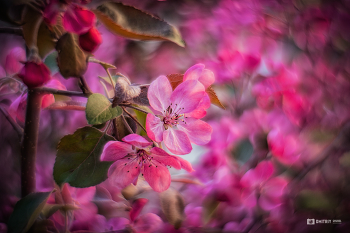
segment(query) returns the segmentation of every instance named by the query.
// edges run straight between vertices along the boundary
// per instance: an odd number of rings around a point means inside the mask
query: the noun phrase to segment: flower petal
[[[188,80],[198,80],[202,73],[206,65],[199,63],[195,65],[194,65],[187,70],[184,75],[183,80],[184,82]]]
[[[135,151],[132,149],[132,145],[130,144],[118,141],[109,141],[105,146],[101,156],[101,161],[115,161],[121,159],[127,155],[129,153],[131,153]]]
[[[156,110],[162,112],[170,105],[170,97],[172,92],[172,88],[170,83],[167,77],[165,76],[160,76],[150,84],[148,91],[148,98],[151,106]]]
[[[135,134],[129,134],[122,139],[123,141],[132,145],[139,148],[144,148],[149,146],[152,145],[152,142],[147,141],[145,138],[139,135]]]
[[[184,131],[187,135],[192,143],[194,143],[198,145],[204,145],[208,143],[211,140],[212,128],[209,124],[201,120],[200,120],[193,118],[186,118],[185,120],[186,124],[182,123],[178,126],[180,130]]]
[[[172,156],[175,157],[177,159],[181,166],[181,168],[185,169],[186,171],[190,172],[194,171],[190,162],[178,156]]]
[[[208,94],[205,94],[204,96],[195,110],[185,115],[188,117],[193,117],[197,119],[203,118],[206,114],[206,109],[209,108],[211,103]]]
[[[56,24],[57,16],[59,15],[60,9],[60,4],[58,0],[51,0],[47,6],[45,8],[43,12],[43,15],[45,22],[51,25],[52,25]]]
[[[180,130],[175,130],[171,128],[168,128],[170,129],[164,131],[163,138],[164,136],[164,142],[169,151],[175,154],[181,155],[190,153],[192,149],[192,147],[189,139],[186,133]]]
[[[144,163],[144,167],[143,174],[146,180],[152,188],[154,190],[158,192],[162,192],[166,190],[170,187],[171,179],[171,177],[169,171],[165,166],[158,162],[154,160],[152,160],[152,162],[147,161]]]
[[[65,29],[69,32],[80,34],[86,33],[89,29],[93,27],[95,20],[95,16],[93,12],[89,10],[76,5],[70,5],[72,6],[68,8],[63,17],[63,25]]]
[[[177,106],[177,108],[175,107],[174,111],[177,112],[181,107],[181,113],[189,113],[196,109],[201,101],[205,94],[205,90],[203,85],[198,81],[194,80],[189,80],[182,83],[178,86],[175,89],[170,98],[171,104],[172,102],[173,106]]]
[[[160,163],[165,165],[174,167],[176,169],[181,169],[181,166],[179,161],[174,157],[170,155],[162,149],[157,147],[153,147],[151,150],[151,155],[152,159]]]
[[[165,129],[164,128],[164,123],[157,117],[152,114],[148,114],[146,118],[146,125],[147,135],[153,140],[157,142],[159,142],[163,141],[163,133]]]
[[[130,157],[126,158],[120,159],[113,163],[109,169],[108,174],[109,177],[116,186],[120,188],[124,188],[132,183],[136,184],[138,176],[140,173],[140,166],[139,162],[137,158],[131,158]]]
[[[137,218],[140,213],[145,205],[147,204],[148,200],[149,199],[144,198],[140,198],[136,200],[135,200],[132,205],[132,209],[131,209],[129,214],[130,216],[130,220],[133,221]]]

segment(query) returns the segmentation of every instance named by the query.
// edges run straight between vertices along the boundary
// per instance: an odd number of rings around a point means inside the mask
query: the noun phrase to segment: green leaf
[[[96,124],[101,124],[118,116],[122,114],[122,109],[118,106],[114,108],[112,108],[112,104],[110,102],[104,95],[96,93],[89,96],[86,107],[86,118],[89,124],[98,125]]]
[[[182,47],[185,47],[185,43],[182,38],[179,31],[173,26],[169,24],[163,20],[155,16],[130,6],[125,5],[120,3],[111,2],[107,2],[99,6],[94,12],[97,17],[108,29],[116,34],[129,38],[133,39],[146,40],[166,40],[171,41]]]
[[[114,140],[111,136],[107,135],[95,128],[91,127],[85,127],[79,129],[72,134],[64,136],[59,143],[53,172],[54,178],[57,184],[60,185],[66,182],[75,187],[88,187],[96,185],[104,181],[107,177],[107,172],[112,162],[103,162],[99,160],[104,146],[109,141]]]
[[[28,231],[35,221],[44,207],[51,192],[39,192],[37,193],[32,193],[23,198],[16,203],[14,210],[10,217],[8,224],[8,233],[23,233]]]
[[[323,211],[330,211],[334,210],[337,206],[336,202],[331,196],[326,194],[319,191],[307,190],[302,190],[298,195],[296,200],[296,204],[298,208],[305,209]]]

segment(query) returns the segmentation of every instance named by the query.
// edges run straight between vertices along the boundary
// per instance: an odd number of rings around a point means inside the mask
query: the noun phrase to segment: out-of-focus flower
[[[40,86],[41,86],[50,80],[50,71],[47,66],[43,63],[37,63],[29,61],[28,60],[18,74],[19,77],[23,82],[25,84],[30,88],[34,88]]]
[[[177,86],[173,92],[169,81],[165,76],[161,76],[151,83],[148,92],[148,97],[150,104],[156,115],[150,114],[147,115],[146,126],[148,136],[153,140],[159,142],[164,141],[165,146],[174,154],[188,154],[192,149],[191,142],[200,145],[204,145],[210,141],[212,129],[210,125],[196,118],[201,118],[201,110],[198,114],[192,113],[199,109],[203,109],[203,105],[199,104],[207,95],[205,91],[205,87],[198,80],[187,80]],[[188,75],[188,78],[194,79],[193,76]]]
[[[49,204],[54,204],[69,205],[68,209],[75,209],[73,210],[66,210],[68,215],[73,221],[67,223],[71,229],[92,229],[93,226],[91,224],[95,219],[97,215],[97,209],[96,205],[91,202],[94,196],[96,191],[96,187],[80,188],[76,188],[72,187],[65,183],[60,191],[58,191],[51,195],[48,201]],[[65,218],[61,212],[57,212],[51,217],[58,225],[62,230],[65,225]]]
[[[85,33],[90,30],[93,26],[95,22],[95,16],[93,12],[78,5],[82,3],[82,1],[76,0],[68,1],[64,3],[58,0],[51,0],[49,4],[46,7],[44,11],[44,18],[46,22],[52,25],[56,23],[57,18],[61,10],[62,4],[66,9],[63,15],[63,26],[68,32],[72,32],[77,34],[81,34]]]
[[[153,144],[137,134],[130,134],[122,139],[123,142],[116,141],[108,142],[105,147],[101,156],[101,161],[115,161],[110,168],[107,175],[113,180],[115,185],[123,188],[132,183],[136,185],[139,174],[141,173],[149,184],[155,191],[160,192],[167,190],[169,188],[171,181],[171,176],[166,166],[170,166],[178,169],[182,168],[189,172],[193,170],[191,165],[188,161],[176,156],[170,155],[158,147],[148,148]]]
[[[9,110],[10,115],[15,119],[19,120],[20,122],[24,122],[25,120],[25,113],[27,101],[27,94],[24,94],[20,96],[10,105]],[[55,102],[55,99],[53,94],[45,94],[42,99],[41,109],[42,108],[46,108]],[[66,90],[66,88],[62,83],[57,80],[53,79],[52,79],[44,86],[48,87],[53,88],[60,90]]]
[[[279,177],[271,177],[274,172],[274,168],[272,163],[268,161],[262,161],[253,169],[248,170],[242,177],[240,182],[243,188],[241,197],[242,199],[242,203],[249,207],[254,207],[258,203],[261,208],[265,210],[269,211],[279,206],[283,203],[283,197],[285,190],[284,190],[288,182],[285,178]]]
[[[84,34],[81,34],[79,37],[79,44],[82,49],[90,53],[95,51],[99,46],[102,42],[102,38],[101,35],[98,30],[94,27],[91,28],[91,29]]]

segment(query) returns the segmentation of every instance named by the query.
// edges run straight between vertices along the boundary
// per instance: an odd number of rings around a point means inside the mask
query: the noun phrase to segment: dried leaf
[[[116,80],[115,91],[115,97],[113,101],[113,105],[115,106],[125,101],[127,101],[139,96],[141,94],[141,90],[140,86],[136,85],[131,85],[131,84],[128,78],[121,76]]]
[[[77,37],[76,35],[70,33],[66,33],[59,39],[56,45],[56,49],[58,53],[57,61],[60,72],[62,76],[66,78],[73,77],[79,78],[84,74],[87,68],[87,57],[85,53],[81,50],[78,44]]]
[[[150,106],[149,101],[147,96],[148,92],[148,86],[141,86],[141,91],[139,95],[130,100],[129,101],[136,104],[144,106]]]
[[[119,35],[129,38],[133,39],[146,40],[166,40],[171,41],[177,44],[182,47],[186,46],[179,32],[175,27],[171,25],[159,18],[148,13],[142,11],[131,6],[129,6],[119,3],[112,2],[108,2],[99,6],[94,12],[98,19],[111,31]]]
[[[23,32],[23,36],[25,40],[26,44],[29,49],[36,48],[37,46],[37,37],[39,30],[40,25],[43,19],[42,14],[28,6],[27,5],[24,11],[24,20],[23,18],[24,25],[22,26]]]
[[[180,193],[176,190],[172,188],[169,188],[169,189],[161,193],[160,194],[161,206],[162,210],[168,221],[171,224],[177,229],[181,227],[182,222],[184,218],[184,210],[185,206],[183,198]]]
[[[57,20],[56,25],[52,26],[47,25],[44,20],[41,24],[38,33],[37,41],[37,45],[40,57],[45,58],[51,51],[55,49],[56,43],[59,37],[60,38],[65,32],[65,31],[62,25],[62,17],[58,17]]]
[[[185,75],[181,74],[169,74],[171,75],[167,75],[168,80],[169,80],[173,90],[179,85],[183,82],[183,76]]]
[[[211,87],[213,86],[209,86],[206,90],[207,94],[209,95],[210,101],[213,104],[223,109],[225,109],[225,108],[221,103],[216,94],[213,88]]]

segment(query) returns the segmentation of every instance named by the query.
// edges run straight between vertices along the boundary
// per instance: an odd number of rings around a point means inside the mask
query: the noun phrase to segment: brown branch
[[[93,93],[90,88],[88,84],[83,76],[81,76],[80,79],[80,87],[82,91],[86,96],[90,96],[92,93],[93,95]]]
[[[43,94],[54,94],[68,96],[86,97],[88,97],[88,95],[82,92],[72,91],[60,90],[51,88],[43,87],[38,87],[40,88],[35,88],[35,92]]]
[[[119,106],[122,106],[131,108],[144,113],[146,114],[150,113],[142,109],[129,104],[119,104]]]
[[[23,32],[21,28],[0,28],[0,33],[4,33],[11,34],[19,36],[22,36],[23,38]]]
[[[38,138],[41,106],[42,98],[42,94],[38,93],[31,89],[28,90],[27,105],[24,131],[24,134],[21,149],[21,191],[22,197],[26,196],[31,193],[35,191],[36,184],[35,171],[35,167],[37,147]]]
[[[9,122],[17,133],[20,138],[22,138],[23,134],[23,130],[15,121],[5,109],[0,106],[0,110],[4,115],[5,117]]]
[[[121,115],[122,119],[124,124],[128,130],[130,134],[134,134],[133,130],[131,128],[127,122],[124,116],[123,115],[122,113]]]

